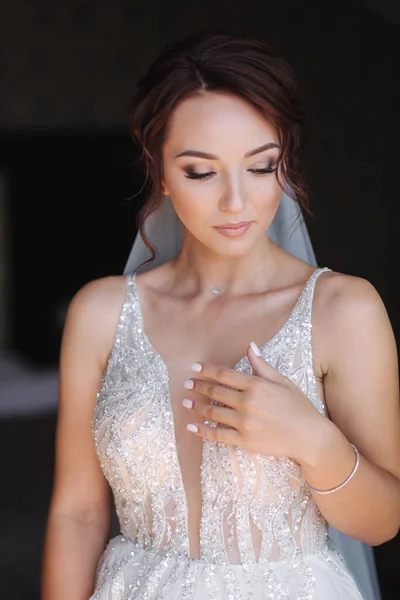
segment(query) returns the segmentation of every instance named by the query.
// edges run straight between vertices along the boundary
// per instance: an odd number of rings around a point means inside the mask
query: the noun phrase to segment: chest
[[[136,307],[137,317],[140,322],[145,343],[161,356],[169,371],[171,383],[176,379],[190,377],[190,363],[195,362],[203,362],[233,366],[247,353],[249,344],[253,340],[260,348],[284,333],[288,336],[298,336],[296,332],[302,324],[302,315],[298,305],[289,298],[259,296],[244,297],[228,302],[218,300],[207,305],[200,306],[190,301],[171,299],[158,303],[139,305],[139,299]]]

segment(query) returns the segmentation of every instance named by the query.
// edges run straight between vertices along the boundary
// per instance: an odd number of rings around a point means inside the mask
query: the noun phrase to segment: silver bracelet
[[[356,460],[352,471],[348,477],[344,482],[337,486],[333,488],[326,490],[319,490],[314,488],[305,481],[306,486],[311,492],[322,495],[330,494],[335,492],[339,490],[345,486],[353,477],[358,469],[360,460],[360,456],[357,448],[352,444],[351,444],[354,450],[356,456]]]

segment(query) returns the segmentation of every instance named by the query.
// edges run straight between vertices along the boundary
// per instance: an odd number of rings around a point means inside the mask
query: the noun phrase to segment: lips
[[[238,229],[244,226],[251,224],[251,222],[241,222],[237,223],[229,223],[223,224],[219,226],[216,226],[217,229]]]
[[[240,223],[233,223],[225,224],[220,226],[216,226],[215,229],[222,234],[229,237],[237,237],[242,235],[249,229],[253,222],[242,222]]]

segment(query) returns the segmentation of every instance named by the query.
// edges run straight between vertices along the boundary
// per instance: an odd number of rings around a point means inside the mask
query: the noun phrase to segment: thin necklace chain
[[[236,281],[234,283],[227,286],[224,291],[225,291],[231,288],[239,283],[243,282],[256,272],[262,265],[265,262],[266,258],[264,258],[257,267],[243,278]],[[213,294],[218,295],[221,293],[221,289],[219,287],[215,287],[211,290]]]

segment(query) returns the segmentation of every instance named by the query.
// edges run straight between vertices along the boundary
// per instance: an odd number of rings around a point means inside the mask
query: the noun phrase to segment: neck
[[[176,277],[177,284],[187,289],[188,293],[199,295],[204,294],[209,296],[212,292],[230,295],[260,291],[267,286],[275,274],[278,264],[277,247],[266,235],[251,250],[242,256],[224,256],[218,255],[201,245],[196,241],[184,239],[180,253],[173,262],[173,266]]]

